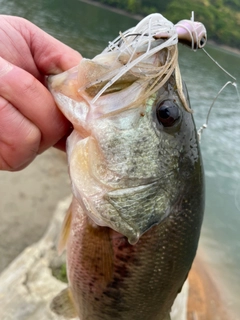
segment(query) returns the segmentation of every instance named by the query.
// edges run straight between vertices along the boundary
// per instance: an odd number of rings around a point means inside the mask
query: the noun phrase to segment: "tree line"
[[[140,14],[144,16],[151,13],[156,12],[163,14],[166,18],[175,23],[183,19],[190,19],[191,13],[193,10],[195,13],[195,20],[201,22],[206,26],[208,34],[208,38],[219,44],[224,44],[233,47],[240,48],[240,0],[159,0],[95,0],[95,1],[125,10],[125,11],[136,14]]]

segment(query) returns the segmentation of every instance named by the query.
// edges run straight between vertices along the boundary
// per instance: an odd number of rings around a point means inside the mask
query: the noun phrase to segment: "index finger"
[[[44,75],[57,74],[73,67],[77,65],[80,61],[82,57],[80,53],[59,41],[29,21],[23,18],[19,18],[8,16],[0,16],[5,19],[8,24],[20,33],[26,43],[26,46],[33,57],[34,63],[39,71]],[[28,72],[33,74],[32,70],[28,70],[28,66],[29,65],[25,64],[24,69]],[[15,61],[10,61],[14,64],[15,64]],[[8,58],[3,56],[6,60]],[[17,66],[22,67],[21,64]]]
[[[31,42],[30,44],[30,48],[34,55],[34,59],[38,69],[44,74],[48,75],[55,74],[65,71],[77,65],[80,61],[82,57],[81,54],[54,38],[53,37],[34,26],[33,30],[30,32],[38,32],[37,36],[32,36]]]

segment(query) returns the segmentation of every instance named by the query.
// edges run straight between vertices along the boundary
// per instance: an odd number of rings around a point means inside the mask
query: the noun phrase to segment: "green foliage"
[[[183,19],[190,19],[191,13],[193,10],[195,13],[195,20],[200,21],[205,24],[208,34],[208,38],[213,40],[220,44],[224,44],[240,48],[240,0],[159,0],[96,0],[97,2],[101,2],[127,11],[133,13],[145,15],[155,12],[160,12],[168,19],[175,23]]]
[[[68,282],[67,277],[66,264],[65,264],[61,265],[61,266],[57,268],[53,268],[52,271],[53,276],[59,280],[63,282]]]

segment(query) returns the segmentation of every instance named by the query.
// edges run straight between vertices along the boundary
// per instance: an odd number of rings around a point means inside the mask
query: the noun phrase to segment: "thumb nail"
[[[1,77],[8,73],[13,67],[14,66],[7,61],[1,57],[0,58],[0,77]]]

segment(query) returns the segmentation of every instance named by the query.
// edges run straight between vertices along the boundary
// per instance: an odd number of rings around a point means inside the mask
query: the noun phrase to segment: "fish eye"
[[[179,108],[176,103],[175,103],[171,100],[164,100],[157,106],[156,111],[156,115],[159,122],[160,123],[165,127],[170,127],[174,125],[176,121],[180,118],[180,112]]]

